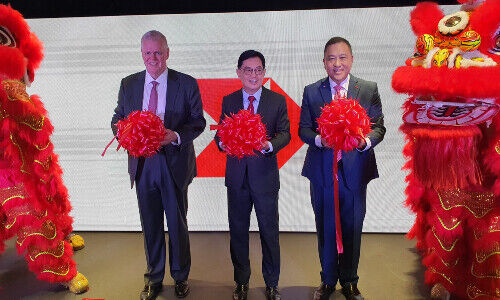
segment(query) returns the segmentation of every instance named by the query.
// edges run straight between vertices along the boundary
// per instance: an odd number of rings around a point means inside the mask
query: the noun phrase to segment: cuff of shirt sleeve
[[[315,138],[315,145],[320,148],[324,147],[323,146],[321,140],[321,136],[319,135],[318,134]]]
[[[174,132],[177,137],[177,142],[172,142],[173,145],[177,146],[181,144],[181,142],[180,135],[176,132],[174,130]]]
[[[263,150],[261,151],[264,155],[265,154],[273,152],[273,147],[271,142],[267,141],[265,142],[267,142],[269,146],[269,150]]]
[[[363,152],[371,148],[371,142],[369,138],[367,137],[366,136],[365,141],[366,144],[364,149],[356,149],[360,152]]]

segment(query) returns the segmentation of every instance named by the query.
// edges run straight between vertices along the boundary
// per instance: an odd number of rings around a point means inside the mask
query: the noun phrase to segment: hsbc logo
[[[239,89],[241,89],[242,85],[240,80],[236,78],[228,79],[197,79],[200,90],[204,110],[213,120],[218,121],[221,113],[222,100],[223,96],[227,95]],[[279,152],[277,156],[279,169],[300,149],[303,143],[298,136],[298,128],[300,117],[300,108],[283,90],[272,78],[264,78],[264,85],[269,86],[271,90],[285,96],[287,105],[290,127],[291,140],[289,144]],[[197,177],[224,177],[225,171],[226,155],[219,151],[213,139],[203,151],[196,157],[198,172]],[[207,124],[207,131],[209,126],[214,124]]]

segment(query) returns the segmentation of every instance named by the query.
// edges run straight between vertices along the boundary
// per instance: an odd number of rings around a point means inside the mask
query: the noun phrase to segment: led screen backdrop
[[[400,170],[404,161],[402,156],[403,136],[398,131],[401,121],[401,106],[405,96],[395,94],[390,87],[391,73],[412,54],[414,39],[408,20],[411,8],[384,8],[209,14],[102,17],[28,20],[29,24],[45,45],[45,58],[28,93],[38,93],[44,101],[55,128],[53,139],[64,172],[64,179],[71,197],[75,230],[141,230],[135,190],[131,190],[127,172],[127,157],[123,151],[115,152],[116,142],[102,158],[100,154],[111,139],[110,120],[115,107],[121,78],[144,69],[140,51],[140,38],[147,30],[156,29],[166,34],[170,48],[169,67],[196,77],[202,93],[207,129],[195,142],[199,175],[190,186],[188,220],[191,231],[228,230],[227,217],[226,190],[224,186],[224,156],[217,152],[213,141],[214,131],[210,131],[208,125],[217,123],[222,96],[241,87],[235,72],[238,55],[244,50],[253,49],[261,51],[266,57],[266,87],[286,95],[293,140],[279,155],[281,185],[279,205],[281,231],[315,231],[314,218],[310,202],[308,179],[299,176],[307,147],[298,139],[297,132],[303,87],[326,76],[322,63],[324,43],[331,37],[337,35],[345,37],[352,42],[354,57],[352,73],[359,77],[377,82],[382,100],[387,130],[385,139],[376,149],[380,178],[371,182],[368,188],[367,213],[364,225],[364,232],[406,232],[410,227],[414,218],[402,204],[404,200],[404,173]],[[252,217],[252,229],[257,229],[256,218]],[[456,6],[445,7],[446,12],[454,11]]]

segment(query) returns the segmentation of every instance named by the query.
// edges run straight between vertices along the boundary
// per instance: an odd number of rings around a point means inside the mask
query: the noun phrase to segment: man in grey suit
[[[360,79],[350,74],[353,61],[351,45],[345,38],[335,37],[327,42],[324,49],[324,68],[329,76],[305,87],[302,102],[299,127],[299,137],[309,145],[301,174],[310,180],[311,199],[315,217],[318,240],[318,248],[321,265],[321,286],[313,293],[316,300],[327,300],[334,291],[336,283],[340,281],[342,292],[348,300],[355,299],[363,299],[357,287],[358,278],[357,271],[359,261],[362,227],[366,209],[366,190],[369,180],[379,177],[373,149],[383,139],[385,132],[381,102],[376,83]],[[342,96],[354,99],[364,108],[370,118],[372,131],[365,138],[360,140],[356,150],[341,153],[341,158],[338,162],[338,172],[341,226],[343,246],[343,253],[338,254],[336,244],[333,175],[333,150],[319,134],[317,120],[321,113],[321,107]]]
[[[129,155],[128,168],[132,188],[135,182],[144,240],[147,268],[145,275],[145,286],[140,295],[141,299],[155,299],[161,290],[165,272],[166,249],[164,227],[164,211],[166,215],[169,235],[168,247],[169,251],[170,273],[175,282],[175,295],[180,298],[185,297],[189,292],[189,286],[187,281],[191,263],[189,239],[187,223],[187,188],[196,175],[196,164],[193,140],[201,134],[206,124],[203,114],[202,103],[198,85],[193,77],[167,68],[166,61],[170,55],[166,38],[162,33],[153,30],[144,34],[141,40],[141,50],[146,70],[131,75],[122,79],[118,97],[118,102],[111,123],[112,133],[117,134],[116,122],[125,118],[132,112],[139,110],[148,110],[159,116],[163,121],[167,132],[161,148],[154,156],[146,158],[136,158]]]
[[[260,115],[265,126],[267,135],[271,139],[263,143],[263,151],[254,153],[257,155],[239,159],[235,157],[227,156],[225,179],[225,184],[227,188],[229,225],[230,231],[230,249],[234,270],[234,279],[236,283],[236,287],[233,293],[233,299],[240,300],[247,298],[248,286],[250,275],[249,248],[249,236],[250,214],[254,205],[258,222],[263,255],[262,266],[263,277],[266,284],[266,297],[273,300],[280,299],[278,284],[280,269],[279,227],[278,213],[279,173],[276,154],[290,142],[290,128],[285,97],[262,86],[265,73],[265,59],[261,53],[253,50],[247,50],[240,55],[236,72],[244,87],[228,95],[223,98],[221,114],[219,124],[231,113],[235,114],[244,108]],[[222,152],[225,148],[216,135],[215,140]]]

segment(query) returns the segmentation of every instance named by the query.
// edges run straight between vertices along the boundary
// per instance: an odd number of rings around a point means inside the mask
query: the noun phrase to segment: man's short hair
[[[348,40],[344,39],[346,38],[335,36],[337,37],[332,37],[325,45],[324,49],[324,53],[326,53],[328,47],[331,45],[343,42],[344,43],[347,45],[352,55],[352,49],[351,45]]]
[[[144,40],[150,40],[163,41],[168,49],[168,45],[166,37],[160,32],[156,30],[150,30],[143,35],[141,39],[141,46]]]
[[[237,68],[240,69],[244,61],[250,58],[257,57],[261,60],[263,68],[265,69],[265,59],[262,53],[259,52],[254,50],[247,50],[240,54],[238,61]]]

